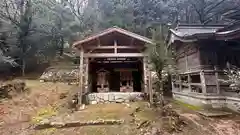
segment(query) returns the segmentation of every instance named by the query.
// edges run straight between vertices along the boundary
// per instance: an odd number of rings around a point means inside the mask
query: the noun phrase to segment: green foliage
[[[164,90],[164,80],[165,82],[168,78],[168,74],[173,73],[171,72],[175,71],[173,67],[174,67],[174,60],[172,56],[172,52],[169,53],[168,49],[167,49],[166,45],[163,40],[163,35],[162,26],[161,29],[159,29],[153,30],[153,38],[156,44],[152,45],[149,45],[148,51],[149,55],[150,62],[152,69],[156,74],[156,78],[153,81],[153,86],[156,92],[160,93],[155,95],[157,95],[156,99],[159,100],[160,103],[163,107],[164,105],[164,96],[163,98]],[[157,100],[156,102],[158,102]]]
[[[45,119],[50,117],[53,116],[57,115],[57,108],[51,107],[53,106],[49,106],[45,108],[43,108],[39,110],[38,111],[36,115],[37,116],[32,117],[32,123],[37,124],[41,122]]]
[[[233,0],[197,0],[167,0],[87,0],[16,0],[2,0],[0,4],[0,21],[5,23],[0,24],[0,48],[3,52],[3,56],[10,57],[14,57],[18,59],[18,64],[24,69],[29,63],[26,58],[32,57],[47,60],[52,58],[57,55],[62,55],[64,51],[64,47],[67,43],[71,44],[75,41],[81,39],[86,36],[107,28],[114,26],[118,26],[147,37],[152,37],[153,33],[152,29],[158,29],[159,26],[163,24],[175,24],[179,22],[184,23],[204,23],[219,22],[221,19],[221,14],[227,10],[235,8],[240,3]],[[162,49],[163,40],[156,40],[157,43],[155,52],[162,55],[165,54],[159,51],[165,51]],[[161,56],[162,62],[158,66],[158,68],[163,66],[167,58]],[[163,37],[167,32],[164,27],[161,37]],[[157,53],[153,53],[153,55],[157,55]]]
[[[178,100],[175,100],[174,103],[188,108],[195,111],[198,111],[202,109],[202,107],[198,106],[191,105]]]
[[[169,52],[169,51],[166,46],[166,45],[161,37],[162,37],[162,34],[158,29],[153,32],[153,38],[156,44],[154,45],[149,45],[148,54],[149,52],[150,61],[152,65],[153,70],[157,73],[157,76],[160,81],[162,79],[162,75],[167,72],[167,73],[171,72],[171,73],[175,71],[174,69],[175,65],[174,67],[175,64],[172,52]]]

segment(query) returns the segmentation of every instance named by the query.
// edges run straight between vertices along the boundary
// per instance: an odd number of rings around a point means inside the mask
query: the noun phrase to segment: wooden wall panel
[[[181,47],[183,48],[178,48],[176,53],[177,57],[177,66],[179,71],[181,72],[185,72],[189,71],[193,69],[195,69],[200,66],[200,61],[198,49],[196,45],[194,44],[187,44],[184,46]]]
[[[193,53],[189,55],[188,58],[188,68],[191,69],[195,69],[197,67],[201,65],[200,62],[198,53]]]
[[[177,67],[180,72],[186,72],[186,58],[184,57],[177,60]]]

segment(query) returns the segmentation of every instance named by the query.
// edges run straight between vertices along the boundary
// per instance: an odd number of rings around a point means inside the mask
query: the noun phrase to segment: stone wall
[[[58,81],[59,82],[77,82],[79,74],[79,67],[77,66],[71,66],[67,67],[51,67],[45,70],[45,72],[41,75],[40,79],[41,81],[52,82]]]
[[[223,96],[211,95],[207,96],[195,94],[184,93],[180,92],[173,92],[173,98],[180,101],[187,103],[192,105],[205,107],[208,108],[222,109],[227,108],[239,113],[240,113],[240,97],[231,97]]]
[[[202,98],[195,95],[188,94],[180,92],[173,92],[173,98],[180,101],[193,105],[198,106],[202,106],[206,104],[206,101],[200,99]]]
[[[228,108],[237,112],[240,112],[240,98],[238,98],[228,97],[226,100],[226,104],[227,108]]]
[[[139,92],[110,92],[108,93],[92,93],[87,95],[87,102],[90,104],[109,103],[120,103],[136,101],[143,100],[144,98],[144,94]]]

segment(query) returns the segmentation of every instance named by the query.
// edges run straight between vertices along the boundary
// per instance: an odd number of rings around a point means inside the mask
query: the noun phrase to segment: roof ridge
[[[82,40],[78,41],[76,41],[73,45],[75,48],[78,45],[83,43],[86,42],[93,40],[106,34],[108,34],[112,32],[116,31],[123,34],[137,39],[147,43],[153,44],[152,40],[148,38],[138,34],[132,32],[121,28],[116,26],[112,26],[114,27],[111,27],[102,31],[99,32],[95,34],[93,34],[87,37]]]

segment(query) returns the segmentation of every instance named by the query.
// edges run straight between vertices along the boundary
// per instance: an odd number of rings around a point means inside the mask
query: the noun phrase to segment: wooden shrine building
[[[168,39],[168,48],[173,50],[176,54],[176,61],[179,75],[174,78],[172,82],[172,88],[173,96],[175,99],[195,105],[202,105],[214,108],[224,108],[226,107],[236,111],[240,111],[240,99],[239,90],[229,88],[229,84],[225,84],[218,80],[227,79],[227,77],[223,72],[227,67],[228,65],[232,65],[236,67],[240,67],[240,25],[239,20],[230,25],[179,25],[174,29],[170,29]]]
[[[80,82],[83,93],[97,93],[120,92],[140,92],[144,93],[148,91],[148,82],[147,57],[144,52],[148,44],[154,44],[150,39],[117,27],[113,27],[74,43],[74,47],[80,51]]]

